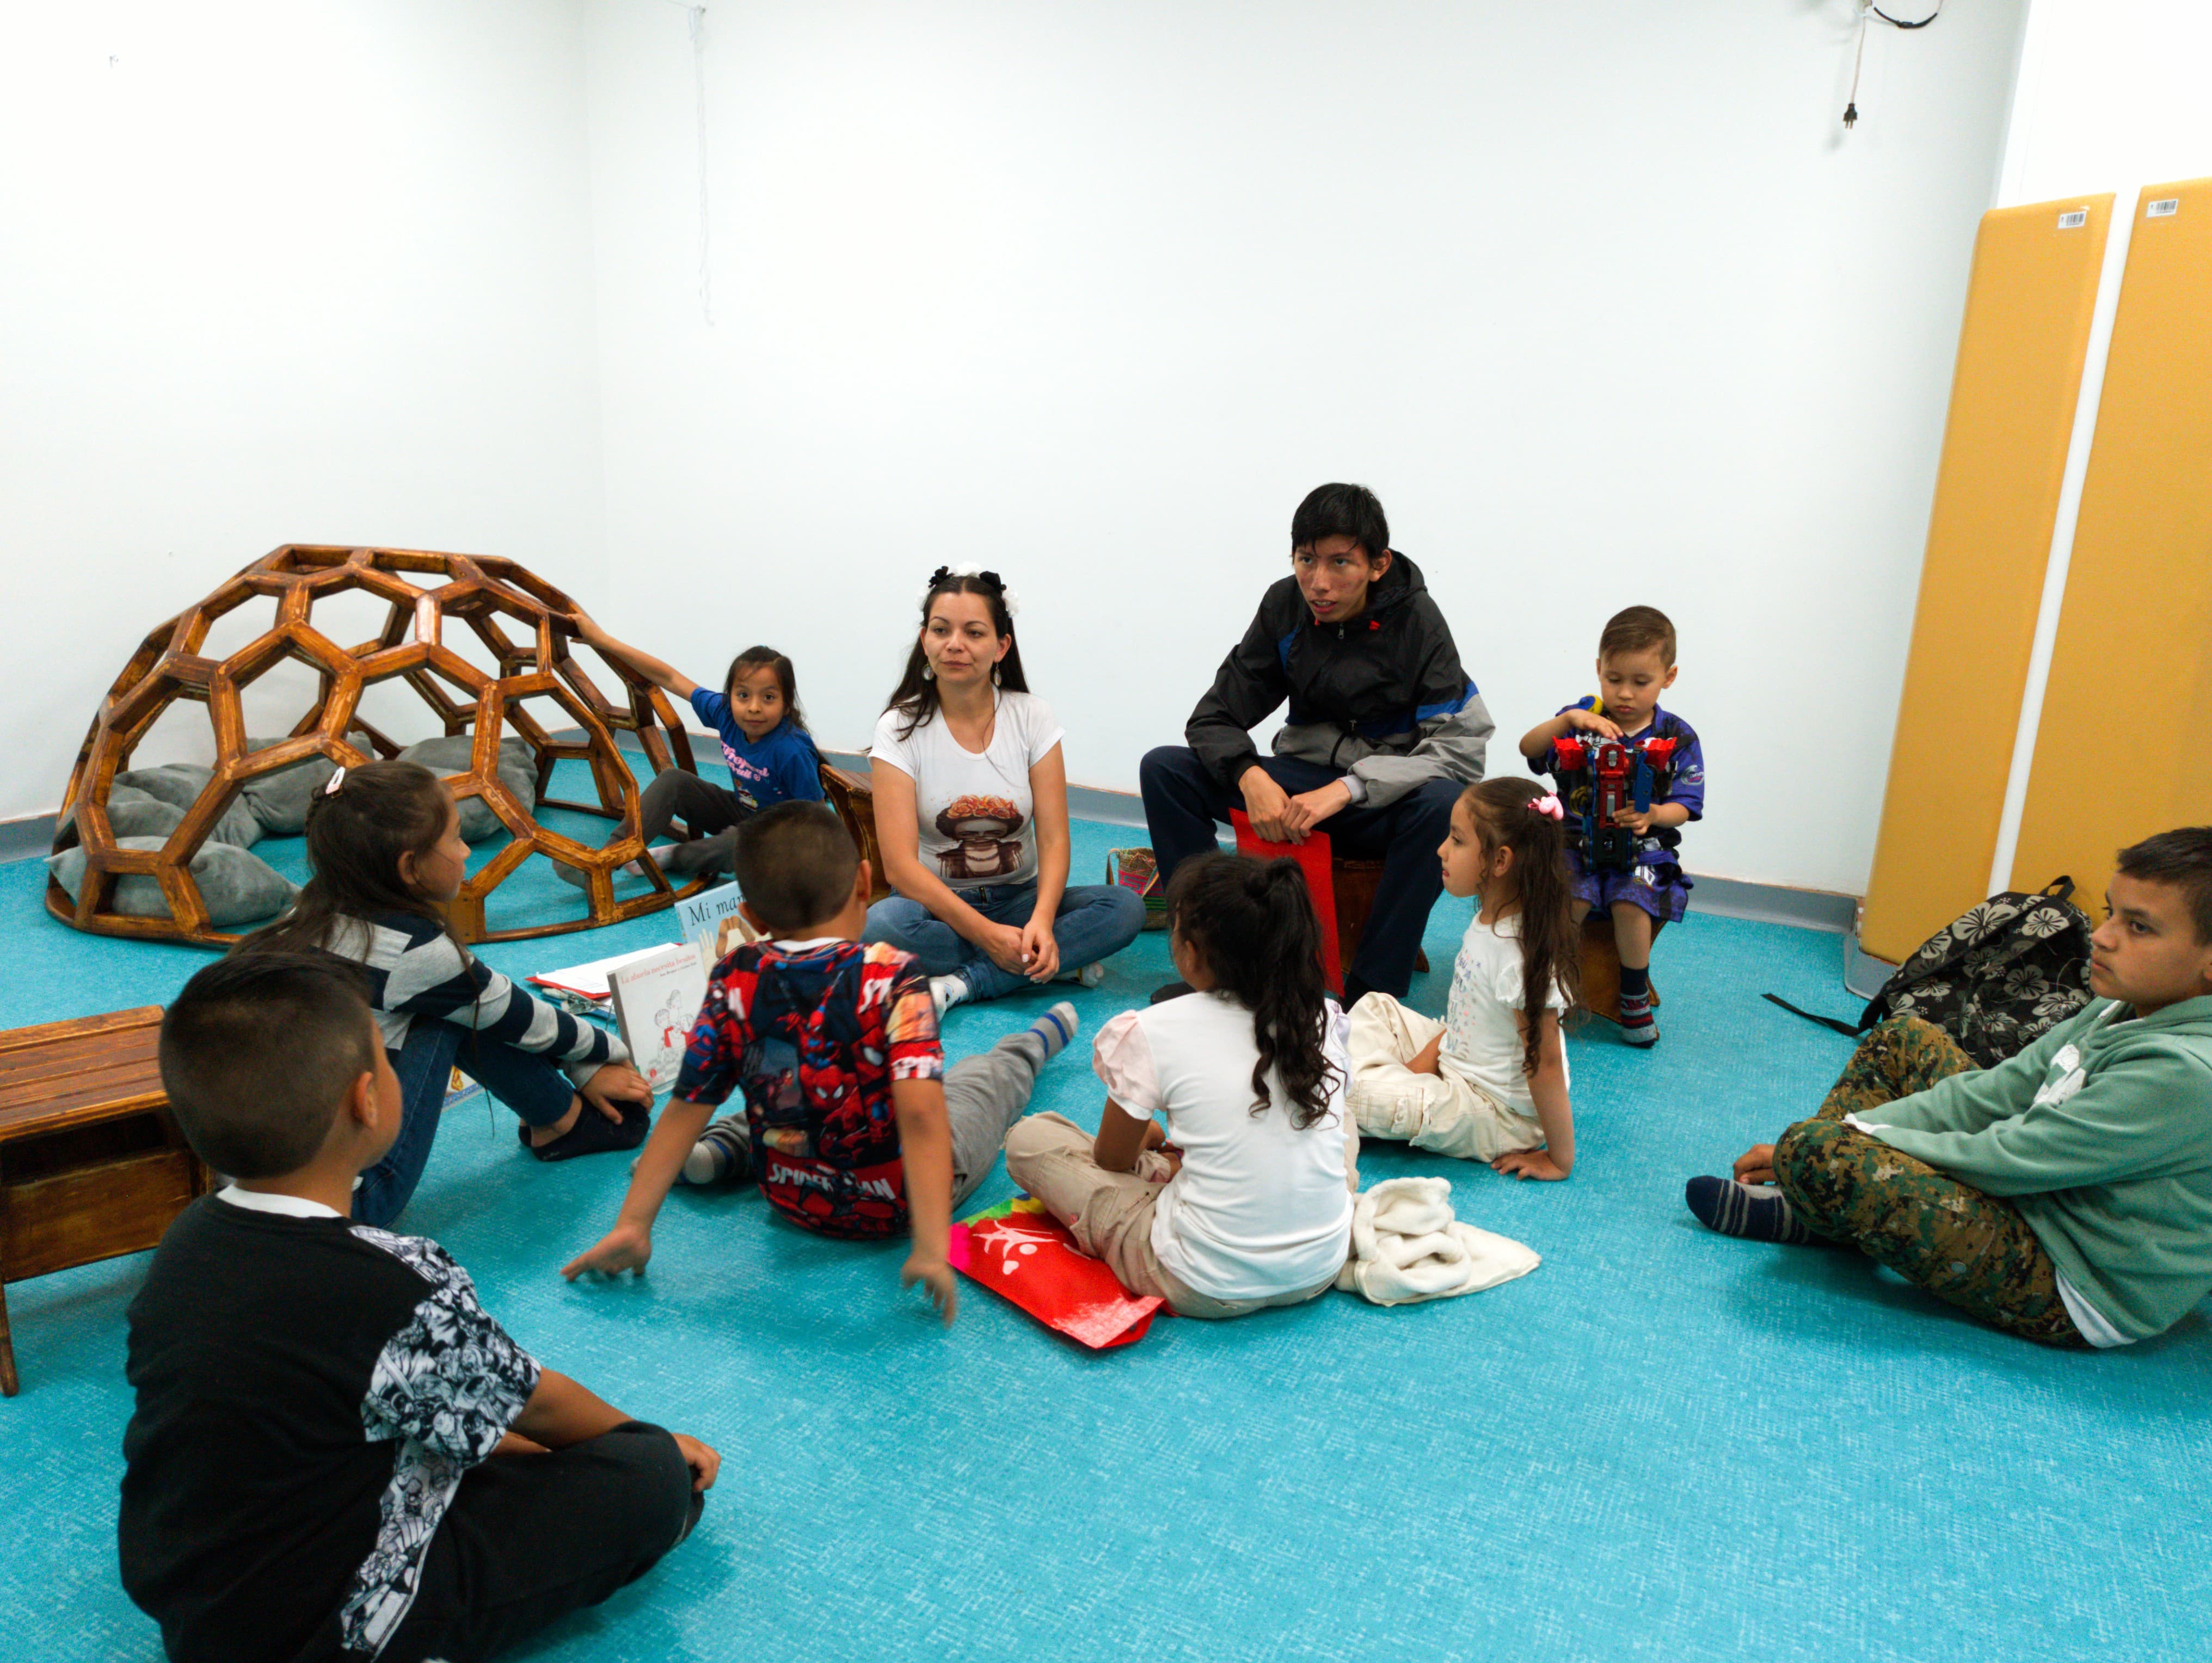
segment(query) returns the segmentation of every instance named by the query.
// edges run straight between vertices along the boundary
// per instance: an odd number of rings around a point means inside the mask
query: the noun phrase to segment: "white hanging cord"
[[[714,327],[711,294],[710,227],[708,193],[707,111],[703,63],[705,7],[681,0],[666,0],[685,10],[693,58],[697,153],[698,203],[698,291],[703,324]]]
[[[1858,116],[1856,99],[1860,82],[1866,36],[1871,19],[1878,19],[1901,31],[1924,29],[1936,19],[1942,9],[1943,0],[1935,0],[1934,7],[1926,16],[1916,21],[1902,20],[1881,10],[1874,0],[1858,0],[1858,27],[1852,83],[1842,123],[1847,131],[1854,127]]]
[[[1847,131],[1854,128],[1858,114],[1856,100],[1860,82],[1869,9],[1869,0],[1860,0],[1858,28],[1852,82],[1842,122]]]

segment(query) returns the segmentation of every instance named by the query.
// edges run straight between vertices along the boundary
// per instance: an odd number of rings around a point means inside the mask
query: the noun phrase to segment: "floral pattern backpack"
[[[1863,1034],[1889,1016],[1916,1016],[1943,1029],[1982,1067],[1990,1067],[2017,1053],[2087,1004],[2091,923],[2070,899],[2075,885],[2063,876],[2037,894],[2007,892],[1990,897],[1923,944],[1887,980],[1854,1025],[1808,1012],[1770,993],[1768,1000],[1846,1035]]]

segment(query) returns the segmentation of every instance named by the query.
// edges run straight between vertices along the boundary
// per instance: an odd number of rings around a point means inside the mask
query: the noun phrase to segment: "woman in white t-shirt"
[[[1110,1094],[1095,1138],[1057,1114],[1026,1116],[1006,1135],[1008,1175],[1066,1225],[1081,1249],[1103,1260],[1133,1293],[1162,1296],[1180,1314],[1218,1319],[1313,1298],[1334,1284],[1349,1252],[1359,1138],[1342,1108],[1346,1064],[1318,962],[1319,926],[1297,864],[1214,853],[1188,859],[1170,883],[1173,962],[1193,992],[1113,1018],[1095,1043],[1094,1067]]]
[[[915,955],[929,977],[939,1012],[964,1000],[993,998],[1065,975],[1094,986],[1103,974],[1099,962],[1133,942],[1145,922],[1142,900],[1121,886],[1068,887],[1070,835],[1060,728],[1047,705],[1028,691],[1013,632],[1012,602],[996,573],[938,567],[922,598],[922,625],[901,682],[877,725],[870,755],[876,828],[892,896],[870,907],[864,940],[886,942]]]

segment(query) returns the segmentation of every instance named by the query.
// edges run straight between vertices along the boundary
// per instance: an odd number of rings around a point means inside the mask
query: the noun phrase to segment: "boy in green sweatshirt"
[[[2116,1346],[2163,1332],[2212,1290],[2212,826],[2168,831],[2122,851],[2092,948],[2089,1005],[2014,1058],[1980,1071],[1942,1031],[1916,1017],[1892,1017],[1867,1035],[1817,1115],[1737,1159],[1733,1180],[1692,1178],[1685,1198],[1701,1223],[1723,1234],[1772,1241],[1826,1241],[1855,1247],[1935,1295],[2008,1332],[2057,1347]]]

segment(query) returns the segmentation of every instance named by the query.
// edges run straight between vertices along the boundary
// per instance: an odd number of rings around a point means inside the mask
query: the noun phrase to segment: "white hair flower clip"
[[[1020,610],[1019,597],[996,572],[972,563],[955,567],[941,566],[933,572],[917,598],[916,607],[926,614],[930,598],[949,580],[958,578],[978,578],[994,589],[1009,619],[1018,615]]]

